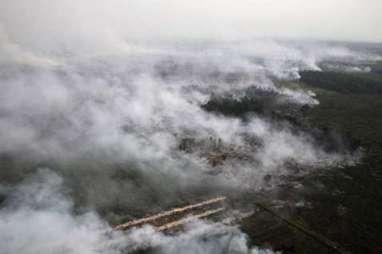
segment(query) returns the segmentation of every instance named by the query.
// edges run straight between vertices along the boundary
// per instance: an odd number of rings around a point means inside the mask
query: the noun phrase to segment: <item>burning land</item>
[[[40,254],[51,253],[74,254],[171,253],[207,254],[340,253],[382,253],[382,192],[382,45],[377,43],[335,42],[331,41],[229,36],[208,37],[216,29],[208,28],[207,38],[199,36],[203,26],[191,29],[187,23],[169,30],[155,25],[158,18],[164,23],[166,10],[150,8],[133,0],[128,7],[118,1],[121,10],[99,2],[93,6],[85,0],[77,4],[66,2],[25,4],[36,16],[20,9],[20,0],[0,2],[0,254]],[[152,31],[147,34],[139,31],[134,11],[160,15],[155,19],[140,17],[142,27]],[[25,19],[14,19],[16,11],[24,12]],[[194,9],[199,16],[204,11]],[[49,6],[47,13],[41,6]]]

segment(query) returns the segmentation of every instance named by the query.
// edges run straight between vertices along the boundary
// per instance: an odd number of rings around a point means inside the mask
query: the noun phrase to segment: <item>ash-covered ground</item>
[[[270,201],[277,198],[279,190],[288,185],[299,185],[293,179],[342,165],[354,165],[360,160],[361,152],[357,146],[350,146],[340,135],[304,125],[305,114],[320,103],[313,91],[305,89],[291,88],[283,83],[299,81],[301,70],[319,70],[321,59],[346,61],[348,65],[357,65],[359,60],[373,62],[378,56],[338,46],[315,44],[299,46],[273,41],[271,45],[256,41],[251,51],[249,41],[244,49],[232,44],[206,44],[201,51],[184,44],[182,49],[133,52],[117,55],[87,58],[61,57],[55,64],[23,63],[10,60],[1,64],[2,93],[1,98],[1,127],[2,231],[6,253],[21,251],[25,244],[36,244],[36,249],[44,252],[62,248],[77,250],[77,240],[86,248],[94,249],[93,241],[104,244],[115,239],[102,239],[101,231],[110,223],[115,224],[216,195],[225,195],[235,200],[235,206],[250,207],[255,205],[240,201],[241,196],[250,193]],[[281,55],[269,57],[257,51],[261,45]],[[128,250],[124,243],[102,251]],[[155,234],[147,233],[149,238],[145,244],[150,245]],[[315,57],[317,62],[306,63],[305,59]],[[189,237],[180,235],[163,241],[176,241],[177,237]],[[83,233],[90,243],[80,241]],[[284,59],[288,54],[301,56]],[[130,239],[129,235],[117,236]],[[243,233],[237,234],[245,240]],[[47,235],[53,239],[46,241]]]
[[[70,26],[66,16],[54,15],[54,29],[40,17],[53,15],[42,11],[35,24],[44,32],[42,37],[35,26],[25,29],[9,15],[3,15],[4,20],[0,27],[0,253],[52,253],[105,254],[141,252],[168,253],[325,253],[329,250],[300,232],[295,232],[278,220],[260,210],[256,204],[260,202],[290,220],[323,235],[356,253],[373,253],[380,249],[377,226],[380,209],[365,207],[380,200],[378,161],[380,144],[376,141],[380,134],[371,130],[379,126],[381,86],[381,45],[314,41],[270,39],[174,40],[129,40],[108,30],[103,20],[95,24],[92,19],[80,26]],[[227,200],[227,214],[236,217],[234,211],[254,211],[253,215],[240,222],[227,225],[218,218],[210,220],[193,220],[181,230],[169,233],[158,232],[150,225],[125,231],[113,230],[111,226],[217,196],[225,196]],[[374,197],[361,206],[359,202],[370,195]],[[85,17],[94,18],[94,14],[83,12]],[[354,221],[358,221],[357,229],[353,228]],[[27,16],[25,20],[34,20],[33,16]],[[7,10],[14,8],[10,3]],[[366,112],[374,115],[368,118]]]

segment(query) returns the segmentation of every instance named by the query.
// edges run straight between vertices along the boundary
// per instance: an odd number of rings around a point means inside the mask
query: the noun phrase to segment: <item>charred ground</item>
[[[361,160],[354,165],[328,168],[299,179],[291,177],[289,184],[280,187],[277,192],[278,202],[270,201],[265,196],[261,198],[277,211],[301,226],[323,234],[353,253],[380,253],[382,246],[381,238],[382,226],[381,216],[382,212],[382,170],[382,98],[381,94],[382,88],[381,63],[373,65],[373,71],[369,73],[350,73],[327,71],[320,72],[308,71],[301,72],[301,80],[296,83],[283,83],[283,85],[307,88],[316,92],[320,104],[314,107],[297,108],[287,103],[277,102],[271,92],[248,94],[241,101],[228,97],[212,100],[204,105],[205,109],[221,114],[244,118],[248,114],[260,114],[269,118],[277,118],[290,124],[296,129],[303,129],[314,135],[320,144],[334,150],[344,148],[354,150],[359,149],[362,154]],[[242,224],[243,229],[255,244],[270,245],[286,253],[330,253],[334,250],[327,249],[297,230],[293,229],[264,212],[246,220]],[[292,205],[299,201],[301,202],[298,206]]]

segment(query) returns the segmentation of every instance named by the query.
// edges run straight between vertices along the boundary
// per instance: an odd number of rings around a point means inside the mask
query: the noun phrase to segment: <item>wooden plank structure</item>
[[[114,226],[113,229],[118,230],[127,230],[134,227],[138,227],[149,224],[157,231],[167,231],[184,225],[194,219],[201,219],[214,216],[219,214],[226,210],[224,203],[227,197],[222,196],[210,199],[198,203],[192,204],[182,207],[175,208],[164,212],[138,219]],[[349,252],[336,243],[328,239],[324,236],[312,230],[310,230],[299,225],[280,215],[266,206],[266,205],[260,202],[255,202],[255,205],[262,210],[272,215],[276,219],[280,220],[285,223],[290,227],[294,228],[326,247],[339,254],[349,254]],[[242,212],[238,211],[238,213],[233,216],[229,216],[222,220],[223,223],[228,224],[232,224],[232,222],[239,221],[254,215],[253,211]]]
[[[139,219],[134,220],[121,224],[113,226],[113,229],[118,230],[126,230],[133,227],[137,227],[149,224],[153,225],[156,230],[162,231],[174,228],[185,224],[191,220],[195,218],[199,219],[209,217],[220,213],[225,210],[223,201],[224,202],[227,197],[221,196],[215,198],[209,199],[200,203],[192,204],[182,207],[172,209],[168,211],[160,213],[150,216]],[[176,219],[179,215],[180,219]],[[218,206],[215,209],[214,206]]]

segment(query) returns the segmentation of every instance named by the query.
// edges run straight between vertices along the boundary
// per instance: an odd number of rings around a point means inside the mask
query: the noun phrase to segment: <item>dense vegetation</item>
[[[363,94],[336,93],[319,95],[320,105],[310,110],[307,116],[307,120],[311,125],[334,130],[346,138],[355,141],[363,148],[363,156],[359,164],[352,166],[331,169],[303,180],[309,190],[305,195],[307,200],[312,200],[313,207],[312,211],[304,211],[303,219],[312,227],[340,243],[354,253],[382,253],[382,242],[380,236],[382,232],[382,222],[381,218],[382,208],[382,96],[373,94],[375,87],[363,88]],[[382,80],[377,84],[382,88]],[[323,184],[324,188],[319,188],[319,184]]]
[[[202,106],[202,108],[208,111],[233,117],[239,117],[245,120],[247,114],[251,114],[255,113],[264,117],[276,119],[286,119],[292,122],[297,122],[297,118],[309,107],[306,106],[302,108],[295,104],[290,102],[288,98],[273,91],[266,91],[254,88],[250,88],[243,92],[242,96],[227,95],[220,97],[213,97],[212,99]]]
[[[303,200],[307,205],[301,208],[278,212],[285,214],[293,221],[317,232],[340,244],[343,248],[353,253],[382,253],[382,187],[382,77],[379,73],[381,64],[377,64],[372,73],[357,73],[319,72],[306,71],[301,73],[302,80],[289,85],[289,87],[300,87],[314,90],[320,102],[318,106],[298,110],[290,105],[282,105],[270,94],[263,96],[248,96],[240,100],[235,100],[229,97],[220,100],[215,98],[203,106],[207,110],[238,117],[242,117],[251,112],[268,117],[278,117],[308,131],[319,130],[321,134],[337,133],[345,142],[349,149],[358,147],[362,152],[362,158],[356,165],[342,166],[324,169],[298,180],[303,186],[302,190],[286,187],[281,189],[279,197],[287,202],[291,200]],[[253,220],[249,219],[243,224],[243,228],[255,244],[269,244],[281,250],[285,253],[332,253],[329,249],[324,248],[308,237],[265,215],[257,215]]]
[[[337,72],[326,72],[308,71],[304,71],[300,73],[301,77],[301,81],[305,83],[319,88],[337,92],[349,94],[353,93],[360,94],[382,94],[382,85],[380,81],[382,76],[375,74],[353,74]]]
[[[303,209],[299,215],[295,215],[296,219],[302,220],[310,227],[336,241],[346,248],[354,253],[382,253],[382,242],[380,236],[382,232],[382,145],[382,95],[380,95],[382,88],[382,77],[374,73],[364,74],[353,74],[322,72],[304,72],[302,76],[302,81],[309,86],[322,89],[322,93],[318,93],[320,105],[311,109],[307,112],[305,121],[309,126],[333,130],[354,144],[359,144],[363,151],[362,159],[357,165],[331,169],[318,173],[303,180],[307,191],[304,192],[305,199],[310,201],[313,209]],[[324,92],[330,89],[331,93]]]

